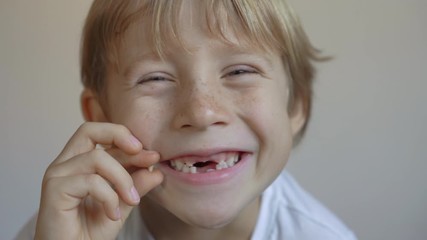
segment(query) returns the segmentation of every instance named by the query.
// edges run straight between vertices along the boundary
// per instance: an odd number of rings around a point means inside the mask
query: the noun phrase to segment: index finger
[[[75,156],[95,149],[97,144],[108,145],[113,145],[115,146],[124,152],[131,155],[137,153],[142,150],[142,144],[137,138],[133,136],[129,129],[122,125],[102,122],[87,122],[82,124],[72,137],[70,139],[58,157],[54,162],[62,162]]]

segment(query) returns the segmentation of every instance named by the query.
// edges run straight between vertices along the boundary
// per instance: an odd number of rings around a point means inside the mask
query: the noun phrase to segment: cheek
[[[168,112],[166,107],[161,104],[141,99],[135,99],[137,100],[128,101],[124,104],[116,104],[115,110],[112,115],[112,122],[124,125],[131,131],[133,135],[139,139],[143,145],[144,149],[153,150],[153,143],[165,127]]]
[[[274,140],[275,138],[286,137],[291,134],[289,127],[290,125],[287,109],[287,103],[286,92],[282,92],[273,87],[268,88],[258,89],[244,95],[236,104],[239,108],[240,114],[244,120],[257,135],[261,142],[265,142],[269,140]]]
[[[247,104],[241,104],[245,123],[255,135],[256,135],[259,149],[258,150],[257,177],[260,182],[270,181],[272,176],[276,176],[285,165],[289,156],[292,146],[292,134],[287,109],[287,101],[285,97],[285,93],[283,93],[270,89],[272,91],[261,91],[254,95],[249,99],[247,99]]]
[[[140,140],[144,147],[144,149],[152,149],[152,143],[158,134],[161,128],[159,122],[155,119],[159,119],[155,116],[158,115],[152,112],[136,111],[129,116],[127,120],[125,120],[123,124],[128,127],[135,136]]]

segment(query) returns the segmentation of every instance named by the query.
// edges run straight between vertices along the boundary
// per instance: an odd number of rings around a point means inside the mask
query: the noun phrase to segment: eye
[[[141,77],[137,82],[138,84],[142,84],[152,82],[172,81],[170,77],[166,76],[166,74],[151,74]]]
[[[224,77],[232,77],[249,74],[257,74],[258,72],[255,68],[247,66],[236,66],[231,68],[228,70]]]

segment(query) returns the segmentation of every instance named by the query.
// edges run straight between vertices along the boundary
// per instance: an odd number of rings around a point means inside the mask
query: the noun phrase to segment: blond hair
[[[320,60],[318,52],[310,43],[303,29],[299,20],[292,9],[287,5],[285,0],[201,0],[200,5],[200,11],[204,11],[206,18],[206,25],[210,33],[227,41],[225,33],[229,28],[249,43],[264,50],[279,51],[290,77],[290,103],[288,107],[290,114],[296,102],[301,103],[306,118],[306,122],[299,134],[298,139],[303,135],[310,116],[311,108],[313,79],[314,75],[313,60]],[[83,32],[81,52],[81,76],[84,86],[100,94],[104,91],[107,67],[118,67],[118,51],[122,37],[131,24],[143,19],[151,24],[151,41],[160,56],[168,39],[181,39],[177,27],[179,11],[184,0],[94,0],[86,20]]]

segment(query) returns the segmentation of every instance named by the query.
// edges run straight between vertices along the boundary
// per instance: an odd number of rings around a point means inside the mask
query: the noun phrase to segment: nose
[[[213,126],[225,126],[229,124],[230,118],[230,112],[228,109],[227,98],[218,92],[211,89],[203,89],[199,87],[194,87],[190,90],[181,92],[176,102],[175,115],[173,119],[173,125],[175,129],[182,129],[205,130]]]

